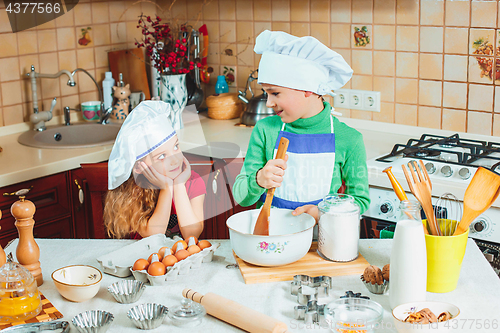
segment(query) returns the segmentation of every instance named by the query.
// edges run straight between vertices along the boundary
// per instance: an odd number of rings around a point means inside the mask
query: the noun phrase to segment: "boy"
[[[267,106],[274,109],[277,115],[260,120],[253,129],[243,167],[235,182],[233,189],[235,199],[241,206],[249,206],[259,200],[258,207],[265,201],[266,189],[276,187],[272,207],[292,209],[295,216],[305,212],[317,218],[318,211],[316,206],[326,195],[336,193],[344,180],[346,187],[345,193],[353,196],[362,213],[369,207],[369,195],[365,148],[361,134],[333,117],[330,104],[322,99],[322,95],[329,94],[333,96],[332,90],[342,87],[352,77],[352,70],[340,55],[312,37],[299,38],[283,32],[272,32],[266,30],[257,37],[254,51],[262,56],[259,66],[258,82],[268,94]],[[284,160],[274,158],[277,146],[282,136],[289,138],[289,146]]]

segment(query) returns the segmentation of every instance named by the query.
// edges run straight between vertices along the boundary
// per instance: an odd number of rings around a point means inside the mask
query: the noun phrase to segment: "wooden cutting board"
[[[119,73],[123,73],[123,82],[126,84],[130,84],[130,88],[131,92],[137,92],[142,91],[145,95],[146,100],[150,99],[149,83],[147,78],[146,67],[143,50],[139,48],[135,48],[131,49],[108,52],[109,67],[115,80],[115,85],[118,85],[119,81]]]
[[[317,247],[317,243],[313,242],[309,252],[301,259],[293,263],[287,265],[274,267],[266,267],[253,265],[246,262],[241,259],[233,252],[233,254],[238,264],[244,280],[246,284],[264,283],[282,281],[291,281],[295,275],[302,274],[314,277],[319,276],[336,276],[362,274],[364,270],[369,264],[364,257],[360,254],[356,260],[344,263],[328,261],[322,258],[316,251]]]

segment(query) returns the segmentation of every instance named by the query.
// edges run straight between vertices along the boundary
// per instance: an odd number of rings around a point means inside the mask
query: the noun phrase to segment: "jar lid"
[[[359,210],[359,207],[352,196],[347,194],[336,194],[334,195],[328,195],[324,197],[322,201],[318,204],[318,208],[321,212],[326,213],[330,212],[341,213],[343,212],[348,213],[354,212]]]
[[[200,324],[206,312],[205,308],[201,304],[195,303],[189,299],[183,298],[181,301],[181,305],[175,308],[171,312],[170,310],[168,314],[171,319],[176,326],[187,327],[192,327],[196,326]]]
[[[19,295],[28,294],[36,290],[36,284],[33,275],[24,267],[16,262],[12,261],[12,256],[10,253],[8,257],[7,263],[0,267],[0,292],[14,292]]]

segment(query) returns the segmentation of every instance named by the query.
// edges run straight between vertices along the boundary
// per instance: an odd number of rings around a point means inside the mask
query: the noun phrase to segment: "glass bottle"
[[[427,263],[425,237],[420,212],[420,204],[416,201],[403,200],[400,205],[401,216],[397,222],[393,240],[390,261],[390,278],[389,297],[390,305],[392,309],[401,304],[416,301],[426,301]]]
[[[217,81],[215,87],[215,93],[218,94],[227,93],[229,90],[228,85],[226,81],[226,79],[224,75],[220,75],[217,77]]]

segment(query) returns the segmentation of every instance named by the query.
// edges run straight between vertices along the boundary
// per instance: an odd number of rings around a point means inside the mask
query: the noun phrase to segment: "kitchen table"
[[[308,325],[294,319],[294,306],[298,305],[296,298],[290,294],[290,282],[278,282],[246,285],[238,269],[225,267],[235,263],[229,240],[215,240],[222,244],[216,251],[212,262],[202,264],[200,268],[191,270],[189,274],[164,286],[148,286],[139,301],[134,304],[118,304],[107,291],[107,287],[121,278],[104,274],[100,290],[94,298],[82,303],[75,303],[65,300],[57,291],[50,275],[56,269],[67,265],[84,264],[99,267],[96,258],[134,242],[133,240],[48,239],[36,239],[40,249],[40,259],[44,280],[40,290],[64,316],[64,320],[69,321],[80,312],[93,309],[107,310],[113,313],[115,318],[108,331],[121,333],[138,331],[126,315],[128,310],[136,304],[151,302],[157,302],[171,308],[179,305],[182,297],[181,293],[184,288],[190,288],[203,294],[212,292],[278,319],[287,324],[290,332],[326,332],[330,330],[314,325]],[[469,239],[460,277],[456,290],[445,294],[427,293],[427,300],[443,301],[457,305],[461,310],[458,323],[460,329],[453,332],[490,332],[499,331],[491,326],[492,320],[500,321],[498,313],[500,306],[500,281],[472,239]],[[388,295],[375,295],[368,292],[357,275],[336,277],[333,280],[333,289],[329,297],[319,299],[321,305],[342,296],[347,290],[363,293],[382,305],[385,310],[383,320],[376,332],[396,332],[391,314]],[[360,252],[369,263],[381,267],[389,262],[392,239],[361,239],[360,244]],[[184,329],[173,326],[168,317],[161,326],[151,332],[239,332],[241,330],[207,315],[203,320],[202,326],[190,329]],[[14,255],[18,240],[17,239],[6,247],[5,251]],[[487,319],[491,325],[489,329],[477,329],[483,325]]]

